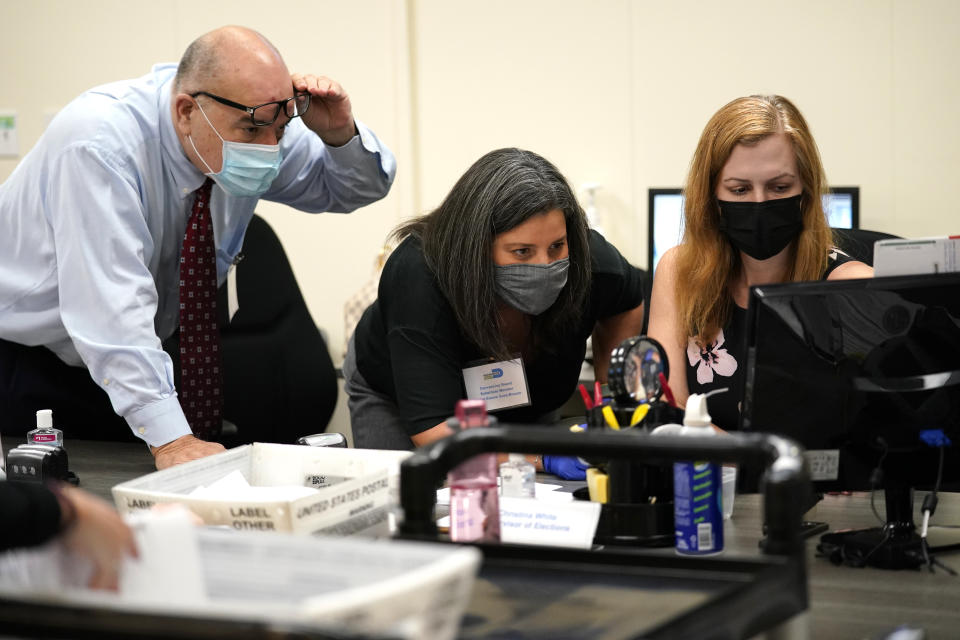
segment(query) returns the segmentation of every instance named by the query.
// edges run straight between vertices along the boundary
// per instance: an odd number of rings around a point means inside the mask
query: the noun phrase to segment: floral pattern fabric
[[[701,385],[713,384],[715,375],[730,377],[737,371],[738,365],[737,361],[733,355],[729,353],[725,345],[724,332],[720,330],[715,340],[705,345],[696,337],[688,338],[687,355],[690,366],[695,368],[697,382]]]

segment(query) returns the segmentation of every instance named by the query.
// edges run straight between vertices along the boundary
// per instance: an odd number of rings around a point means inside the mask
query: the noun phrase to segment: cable
[[[870,478],[871,489],[870,494],[870,502],[871,510],[883,528],[886,524],[886,520],[881,517],[875,506],[875,494],[877,489],[882,485],[883,477],[882,465],[889,452],[889,448],[884,438],[878,436],[877,443],[883,448],[882,453],[877,463],[877,465],[871,473]]]
[[[888,526],[883,529],[883,536],[879,542],[866,554],[862,558],[862,566],[866,566],[870,557],[881,548],[889,541],[891,534],[891,530]]]
[[[729,391],[729,387],[725,387],[723,388],[717,388],[705,393],[703,397],[709,397],[716,394],[723,393]]]
[[[938,502],[937,493],[940,489],[944,464],[945,446],[942,442],[939,447],[939,461],[936,481],[933,490],[924,498],[921,509],[922,519],[920,536],[921,542],[921,550],[924,562],[930,573],[934,573],[934,566],[938,566],[953,576],[957,576],[956,571],[936,559],[930,551],[927,537],[929,521],[936,509]]]
[[[940,452],[937,476],[933,490],[925,496],[921,507],[922,519],[920,536],[921,540],[921,548],[923,555],[924,561],[930,573],[934,573],[933,559],[929,552],[929,547],[927,539],[929,520],[935,511],[938,502],[937,493],[939,489],[942,477],[942,471],[944,460],[944,449],[942,445],[939,447]]]

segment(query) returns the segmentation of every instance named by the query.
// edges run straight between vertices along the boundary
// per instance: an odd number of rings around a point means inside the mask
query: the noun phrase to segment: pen
[[[631,418],[630,426],[634,426],[643,421],[649,410],[649,404],[640,404],[635,410]]]
[[[615,415],[612,408],[608,405],[603,405],[602,410],[602,414],[606,422],[611,428],[615,430],[619,430],[620,426],[616,419]]]
[[[598,407],[602,405],[603,401],[601,388],[601,384],[599,381],[595,381],[594,386],[594,407]]]
[[[580,383],[578,387],[586,408],[588,411],[593,408],[594,405],[584,384]]]
[[[658,378],[663,392],[666,397],[668,404],[673,406],[677,406],[676,403],[675,398],[669,385],[665,375],[661,372],[658,372]]]

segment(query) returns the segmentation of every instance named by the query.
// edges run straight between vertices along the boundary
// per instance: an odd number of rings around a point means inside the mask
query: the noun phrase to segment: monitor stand
[[[896,485],[885,488],[886,524],[882,527],[832,532],[821,536],[818,549],[836,563],[859,567],[867,565],[884,569],[910,569],[919,567],[924,564],[920,538],[913,521],[913,492],[909,486]]]
[[[801,539],[805,540],[829,529],[828,523],[820,521],[801,521],[800,533]]]
[[[799,535],[802,540],[806,540],[820,533],[829,529],[828,523],[820,521],[812,521],[802,520],[800,526],[799,531]],[[823,497],[822,493],[811,491],[804,505],[804,513],[811,511]],[[762,531],[763,535],[759,541],[760,548],[765,548],[767,537],[767,525],[765,521],[762,526]]]

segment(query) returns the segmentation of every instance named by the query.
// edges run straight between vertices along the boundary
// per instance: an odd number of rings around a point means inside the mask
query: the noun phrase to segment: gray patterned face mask
[[[506,303],[518,310],[531,315],[538,315],[544,312],[555,302],[566,283],[569,266],[569,257],[546,264],[534,264],[520,263],[505,265],[496,265],[495,280],[497,294]]]

